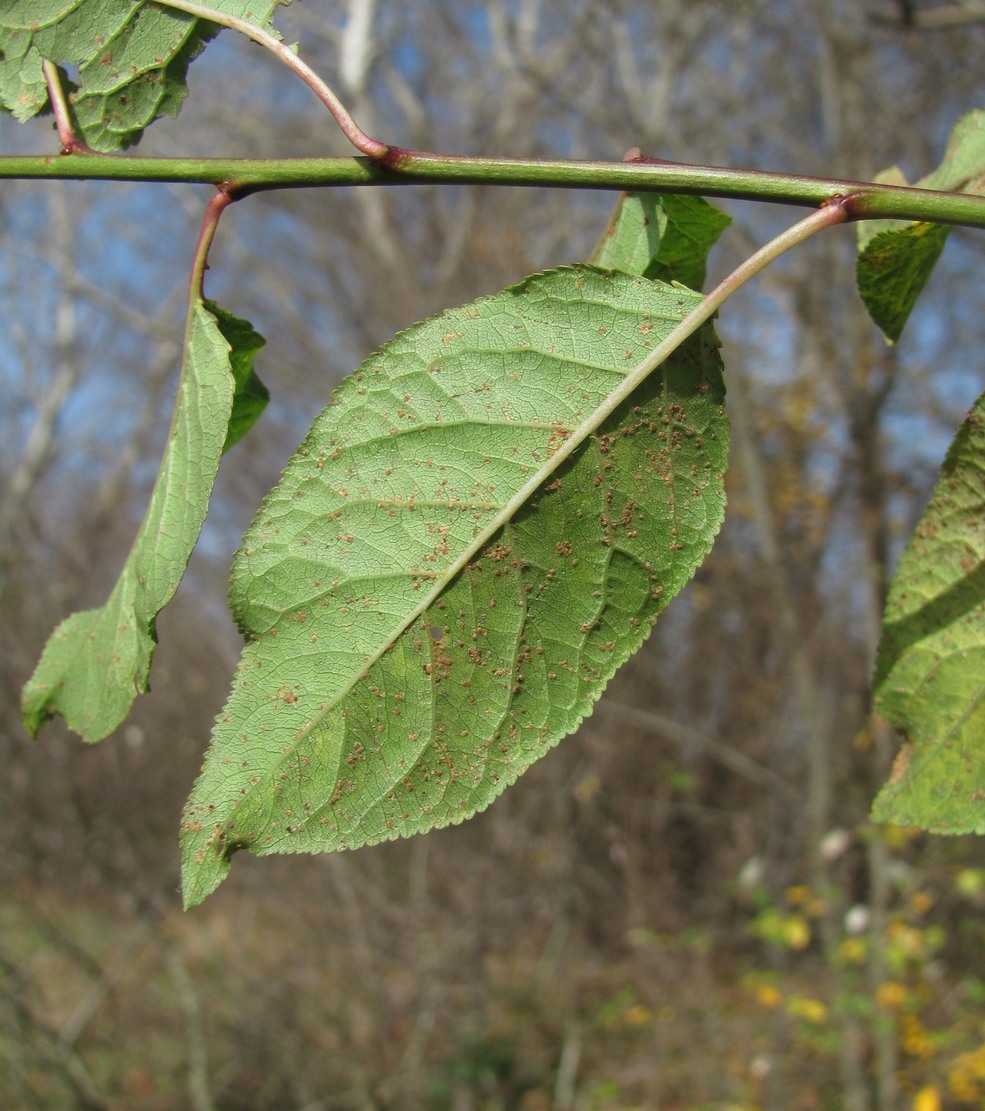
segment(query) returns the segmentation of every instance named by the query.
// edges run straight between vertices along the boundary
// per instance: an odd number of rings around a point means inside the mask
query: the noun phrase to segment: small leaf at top
[[[99,741],[121,723],[137,694],[145,691],[156,639],[156,616],[175,593],[199,533],[229,430],[236,384],[230,366],[230,340],[238,345],[232,359],[248,368],[261,341],[247,324],[221,311],[219,319],[200,302],[191,307],[186,348],[171,434],[146,514],[122,572],[106,603],[100,608],[74,614],[61,623],[49,639],[41,659],[21,696],[25,727],[33,736],[44,722],[59,713],[87,742]]]
[[[859,292],[872,318],[892,344],[898,339],[943,249],[949,230],[946,226],[919,222],[909,223],[887,220],[860,222],[857,233],[858,253],[856,273]],[[916,184],[918,188],[981,193],[985,187],[985,111],[977,110],[962,117],[952,130],[942,164]],[[898,167],[892,167],[875,178],[879,183],[905,185],[907,181]]]
[[[667,219],[661,197],[654,193],[624,193],[619,198],[608,224],[593,253],[590,261],[600,268],[616,270],[629,274],[642,276],[658,253],[667,223]]]
[[[0,105],[23,122],[48,106],[48,93],[41,69],[42,58],[78,70],[70,105],[77,137],[98,151],[116,151],[138,142],[143,129],[160,116],[176,115],[186,92],[185,78],[189,63],[218,31],[218,26],[149,0],[6,0],[0,6]],[[209,6],[267,29],[278,0],[211,0]]]
[[[710,326],[690,338],[609,418],[600,409],[613,390],[701,299],[697,293],[616,272],[570,267],[550,272],[417,325],[388,343],[340,386],[248,530],[233,570],[231,602],[248,642],[182,822],[185,905],[199,903],[224,879],[237,848],[263,854],[352,848],[461,821],[483,808],[588,714],[614,670],[641,645],[658,613],[694,573],[721,525],[727,436],[720,357]],[[575,432],[592,432],[563,464],[552,458]]]
[[[594,265],[667,282],[677,282],[695,290],[701,290],[705,279],[707,254],[732,219],[702,198],[679,195],[660,195],[648,193],[629,193],[621,196],[591,259]]]
[[[985,173],[985,110],[974,110],[961,117],[953,128],[948,140],[944,158],[939,167],[916,183],[918,187],[950,192],[967,191],[977,183]]]
[[[985,395],[971,410],[949,451],[933,496],[904,553],[890,589],[876,667],[875,692],[877,709],[902,733],[905,741],[889,781],[875,801],[874,818],[904,826],[918,826],[934,833],[985,833],[985,449]]]
[[[695,290],[701,290],[705,281],[707,255],[731,221],[730,217],[701,197],[671,194],[662,196],[661,200],[666,216],[666,225],[657,254],[644,272],[644,276],[652,279],[679,283]]]

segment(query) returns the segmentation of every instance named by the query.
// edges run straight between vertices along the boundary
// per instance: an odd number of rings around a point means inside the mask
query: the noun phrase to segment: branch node
[[[823,203],[822,207],[837,205],[843,213],[845,221],[849,222],[867,218],[863,207],[867,194],[862,190],[857,190],[846,194],[837,194]]]

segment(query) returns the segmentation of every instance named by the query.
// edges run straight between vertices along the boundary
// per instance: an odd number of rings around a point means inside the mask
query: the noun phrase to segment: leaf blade
[[[895,343],[899,338],[944,248],[949,232],[947,226],[916,222],[880,232],[869,240],[857,259],[856,276],[859,293],[873,320],[883,332],[888,342]]]
[[[667,225],[667,215],[660,195],[652,193],[624,193],[619,198],[608,224],[592,254],[591,261],[596,266],[642,276],[658,254]]]
[[[879,220],[860,223],[857,232],[858,253],[856,275],[859,293],[873,320],[881,329],[890,343],[897,341],[943,250],[949,231],[944,225]],[[940,166],[917,183],[917,187],[944,191],[980,193],[985,187],[985,111],[977,110],[964,115],[953,128]],[[895,165],[876,177],[876,181],[904,186],[907,180]]]
[[[137,694],[145,692],[156,639],[156,617],[175,593],[204,520],[222,449],[229,432],[235,386],[230,366],[230,347],[221,324],[235,319],[224,313],[219,319],[200,302],[191,305],[185,353],[171,432],[147,511],[127,560],[107,601],[102,607],[71,615],[56,628],[22,694],[22,712],[26,727],[33,736],[46,721],[58,714],[89,743],[101,740],[121,723]],[[232,336],[248,348],[250,342],[245,322],[237,320],[240,330]]]
[[[628,193],[621,196],[591,259],[594,265],[665,282],[677,282],[693,290],[700,290],[704,284],[708,254],[724,230],[732,222],[730,217],[700,197],[643,193]]]
[[[985,832],[985,802],[978,787],[985,781],[985,537],[981,528],[985,513],[985,395],[976,403],[952,444],[933,495],[903,555],[891,585],[877,661],[875,688],[876,705],[885,718],[904,735],[904,744],[892,774],[874,803],[873,818],[942,833]]]
[[[721,524],[725,433],[718,348],[708,328],[653,376],[644,400],[635,395],[551,477],[550,457],[576,426],[590,420],[615,383],[701,299],[697,294],[621,275],[584,269],[554,271],[401,333],[339,389],[247,533],[230,594],[239,624],[251,638],[181,825],[186,906],[201,901],[224,879],[232,852],[330,851],[460,821],[483,806],[587,714],[614,669],[639,646],[660,609],[689,578]],[[533,473],[542,487],[519,513],[504,508]]]
[[[10,0],[0,13],[0,108],[12,112],[21,122],[48,108],[49,98],[40,68],[42,58],[78,69],[77,85],[71,102],[77,136],[97,151],[112,152],[138,143],[144,128],[163,115],[176,115],[185,96],[187,67],[219,30],[217,26],[174,9],[147,2],[133,4],[131,0]],[[279,0],[212,0],[211,7],[269,30]]]
[[[214,318],[229,348],[229,362],[234,384],[234,390],[226,437],[222,449],[224,454],[250,431],[261,415],[269,401],[269,391],[255,372],[254,363],[259,352],[265,345],[265,339],[256,332],[248,321],[238,318],[211,300],[204,300],[204,307]]]
[[[645,277],[668,282],[676,282],[695,290],[701,290],[705,282],[707,259],[711,249],[731,222],[731,217],[701,197],[671,194],[660,197],[668,221],[658,251],[644,272]]]

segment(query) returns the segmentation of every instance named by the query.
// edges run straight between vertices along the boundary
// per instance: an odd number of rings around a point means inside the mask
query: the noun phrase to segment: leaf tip
[[[231,851],[216,849],[213,836],[203,837],[205,831],[183,824],[182,837],[185,841],[181,871],[183,908],[187,911],[200,904],[217,889],[229,874]]]

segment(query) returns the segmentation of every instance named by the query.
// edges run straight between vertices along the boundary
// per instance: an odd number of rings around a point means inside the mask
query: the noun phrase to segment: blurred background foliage
[[[188,916],[179,911],[176,826],[239,650],[223,601],[229,560],[259,501],[339,379],[395,331],[431,312],[589,254],[615,198],[601,193],[419,187],[253,196],[227,213],[213,253],[207,292],[269,338],[258,368],[274,398],[258,429],[226,458],[202,543],[178,597],[162,618],[151,691],[116,737],[89,749],[54,724],[32,745],[18,722],[18,694],[50,630],[68,611],[103,601],[139,521],[167,428],[190,260],[207,188],[9,181],[0,192],[0,645],[0,892],[0,1103],[9,1108],[393,1111],[711,1111],[942,1111],[985,1102],[985,848],[978,839],[942,840],[869,825],[867,808],[891,761],[896,742],[868,712],[868,683],[886,580],[962,415],[982,389],[984,239],[958,230],[898,347],[885,346],[854,293],[853,229],[838,229],[797,252],[735,298],[721,321],[733,432],[729,519],[711,557],[586,724],[473,822],[406,842],[324,858],[239,859],[221,892]],[[897,161],[912,180],[936,165],[955,119],[985,102],[985,17],[979,4],[930,0],[341,0],[292,4],[279,22],[374,136],[406,146],[474,153],[618,158],[631,146],[671,159],[867,179]],[[255,47],[227,32],[194,64],[182,116],[149,129],[140,154],[279,156],[349,152],[315,99]],[[710,275],[715,280],[797,213],[774,206],[737,205]],[[0,128],[4,151],[55,151],[50,121]]]

